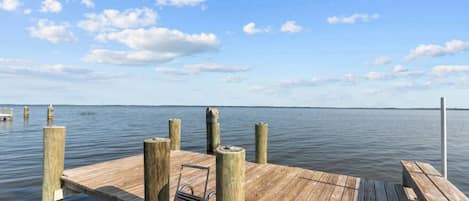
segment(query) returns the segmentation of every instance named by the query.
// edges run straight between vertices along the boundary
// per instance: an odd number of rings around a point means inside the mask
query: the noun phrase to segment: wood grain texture
[[[416,200],[409,192],[414,192],[410,188],[405,189],[402,185],[354,177],[279,165],[273,164],[259,164],[245,161],[245,177],[244,188],[246,201],[271,200],[299,201],[312,200],[336,200],[349,201],[382,199],[381,195],[384,188],[386,200],[391,201],[397,200],[401,201]],[[139,155],[126,158],[65,170],[62,179],[64,186],[79,192],[83,192],[97,197],[103,200],[142,201],[144,196],[143,167],[143,156]],[[208,191],[216,191],[216,156],[179,150],[170,152],[170,195],[170,200],[174,199],[177,181],[181,164],[186,163],[211,167],[208,185]],[[192,185],[196,194],[201,195],[203,191],[204,179],[199,172],[193,170],[183,172],[183,181]],[[422,168],[414,169],[423,173]]]
[[[206,129],[207,153],[209,154],[213,154],[215,153],[215,149],[220,145],[220,123],[218,122],[219,118],[219,112],[217,108],[212,107],[208,107],[206,110]]]
[[[434,167],[429,164],[420,162],[410,161],[401,161],[403,169],[403,173],[404,183],[409,185],[413,190],[417,196],[418,200],[424,200],[431,201],[436,200],[447,201],[465,201],[469,200],[461,191],[450,182],[441,175]]]
[[[181,120],[179,119],[170,119],[168,120],[169,134],[170,144],[171,150],[180,150],[181,132]]]
[[[233,147],[219,146],[216,150],[216,200],[221,201],[245,201],[245,149],[238,147]]]
[[[66,127],[45,127],[43,130],[43,176],[42,197],[42,201],[54,201],[54,191],[61,189],[61,177],[63,173],[64,167],[64,155],[65,145]]]
[[[255,158],[256,162],[260,164],[264,164],[267,163],[267,152],[268,146],[267,148],[268,140],[268,124],[266,123],[261,122],[256,124],[255,125]]]
[[[166,138],[152,138],[144,140],[144,179],[145,197],[145,201],[169,201],[170,197],[169,195],[170,160],[170,140]]]

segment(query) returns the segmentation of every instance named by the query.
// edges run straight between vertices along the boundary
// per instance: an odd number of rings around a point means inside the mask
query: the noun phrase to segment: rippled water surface
[[[222,144],[238,145],[245,148],[247,160],[254,160],[254,123],[261,121],[269,122],[269,158],[270,162],[375,179],[400,182],[401,176],[400,159],[410,159],[428,162],[439,169],[440,147],[439,110],[377,110],[355,109],[314,109],[292,108],[256,108],[220,107],[221,118]],[[81,166],[142,153],[143,139],[155,136],[167,136],[167,119],[172,118],[182,118],[182,149],[200,152],[205,152],[205,107],[154,107],[132,106],[56,106],[55,124],[67,127],[65,168]],[[41,194],[42,154],[42,129],[45,125],[46,106],[31,106],[31,115],[28,122],[23,121],[22,107],[15,106],[15,118],[13,122],[0,122],[0,200],[40,200]],[[467,194],[469,193],[469,120],[469,111],[448,111],[448,178]],[[82,195],[74,197],[68,200],[94,200]]]

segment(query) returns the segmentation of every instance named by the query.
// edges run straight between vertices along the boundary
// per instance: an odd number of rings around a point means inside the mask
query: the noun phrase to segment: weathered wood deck
[[[410,189],[404,189],[402,185],[370,180],[349,176],[271,164],[261,165],[254,163],[246,162],[246,181],[245,185],[246,201],[271,200],[335,200],[340,201],[369,200],[390,201],[409,200],[405,192]],[[67,170],[63,172],[62,181],[65,188],[78,192],[82,192],[106,200],[138,201],[143,200],[144,195],[143,162],[143,154]],[[208,191],[215,191],[215,157],[211,155],[182,151],[171,151],[170,195],[174,196],[179,175],[180,165],[185,163],[210,166],[210,176],[208,186]],[[203,174],[194,170],[183,171],[183,183],[193,184],[196,195],[202,193],[204,180]]]

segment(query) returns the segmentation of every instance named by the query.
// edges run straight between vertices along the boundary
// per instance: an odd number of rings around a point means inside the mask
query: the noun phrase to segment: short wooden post
[[[53,120],[54,116],[54,111],[55,113],[54,107],[51,105],[53,104],[49,105],[47,112],[47,120],[49,121]]]
[[[219,146],[216,150],[216,201],[245,201],[245,191],[244,187],[245,179],[245,151],[242,147],[226,146]]]
[[[255,149],[256,151],[255,160],[256,158],[256,163],[262,164],[266,164],[268,160],[267,159],[267,154],[268,134],[268,124],[263,122],[262,122],[255,124],[255,141],[256,145]]]
[[[170,144],[171,150],[180,150],[181,129],[181,120],[179,119],[169,119],[169,132]]]
[[[219,112],[217,108],[209,107],[206,110],[206,119],[207,139],[207,153],[209,154],[213,154],[215,150],[220,144],[220,125],[218,121],[219,119]]]
[[[169,190],[170,160],[170,140],[166,138],[152,138],[144,140],[144,183],[145,201],[169,201]]]
[[[24,106],[24,119],[28,119],[30,114],[30,111],[28,106]]]
[[[56,126],[52,127],[45,127],[43,130],[43,144],[44,148],[43,153],[43,176],[42,197],[42,201],[54,201],[58,199],[54,196],[56,191],[61,189],[61,183],[60,178],[62,175],[64,167],[64,153],[65,145],[66,127],[61,127]]]

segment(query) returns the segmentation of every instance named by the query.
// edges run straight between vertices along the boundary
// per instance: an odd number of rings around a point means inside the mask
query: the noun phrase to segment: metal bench
[[[412,188],[416,194],[418,200],[427,201],[469,201],[465,194],[463,193],[449,181],[440,174],[434,167],[429,164],[420,162],[410,161],[401,161],[403,169],[403,182],[404,186],[407,186]]]
[[[180,173],[178,181],[176,193],[174,199],[174,201],[207,201],[209,200],[211,196],[215,195],[215,191],[209,192],[207,195],[207,189],[210,170],[210,169],[211,168],[202,166],[186,164],[182,164],[181,166]],[[185,167],[190,168],[202,170],[206,170],[206,179],[204,188],[204,192],[202,197],[195,195],[194,196],[194,191],[192,186],[189,184],[185,184],[180,187],[181,180],[182,176],[182,172]],[[184,192],[188,190],[191,192]]]

